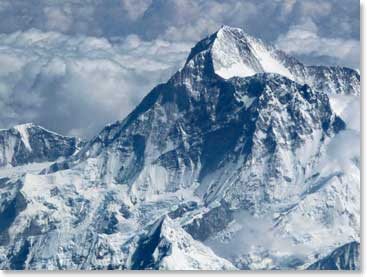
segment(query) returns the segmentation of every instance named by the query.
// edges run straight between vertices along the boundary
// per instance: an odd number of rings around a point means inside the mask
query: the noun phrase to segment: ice
[[[33,126],[31,125],[33,124],[23,124],[21,125],[17,125],[14,127],[19,133],[21,137],[22,141],[29,152],[32,152],[32,149],[30,145],[29,140],[28,128]]]
[[[264,72],[275,73],[294,79],[294,78],[287,68],[272,54],[273,49],[264,45],[261,41],[254,38],[244,32],[240,29],[223,26],[217,33],[217,37],[212,47],[213,64],[215,72],[223,78],[228,79],[236,76],[239,77],[245,77]]]

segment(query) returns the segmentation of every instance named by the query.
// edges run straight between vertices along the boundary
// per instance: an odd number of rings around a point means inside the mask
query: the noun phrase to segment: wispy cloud
[[[318,33],[318,27],[310,18],[306,18],[300,24],[292,25],[286,33],[279,36],[275,44],[281,49],[293,55],[307,55],[317,57],[331,57],[336,60],[335,64],[348,65],[352,66],[359,64],[359,59],[360,47],[359,40],[351,39],[345,39],[337,37],[320,37]]]
[[[142,16],[147,9],[149,7],[153,0],[121,0],[121,3],[123,8],[126,12],[128,16],[131,20],[135,20]]]

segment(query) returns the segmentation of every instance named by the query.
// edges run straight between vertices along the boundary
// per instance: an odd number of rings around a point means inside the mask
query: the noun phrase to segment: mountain
[[[332,252],[332,253],[320,260],[308,267],[309,270],[320,270],[324,269],[333,270],[356,270],[360,269],[360,262],[359,258],[360,254],[360,243],[354,241],[354,242],[349,243],[339,247]]]
[[[198,43],[192,50],[184,66],[165,83],[154,88],[129,116],[106,127],[78,151],[64,160],[56,162],[40,173],[31,172],[21,177],[3,181],[0,192],[6,195],[0,206],[0,218],[6,219],[0,227],[0,266],[5,269],[228,269],[234,267],[241,269],[302,269],[341,245],[353,241],[359,241],[360,183],[359,152],[340,153],[339,146],[347,134],[351,135],[350,122],[337,114],[330,100],[336,96],[359,97],[359,75],[351,69],[327,67],[309,67],[237,29],[224,26],[214,34]]]
[[[220,76],[226,79],[233,77],[246,77],[251,76],[257,73],[276,73],[284,76],[301,84],[307,84],[313,89],[323,91],[327,93],[359,95],[360,89],[360,75],[354,70],[343,67],[307,66],[298,61],[298,60],[271,46],[267,45],[260,40],[249,35],[241,29],[223,26],[217,32],[197,44],[192,50],[187,61],[189,63],[191,58],[202,52],[209,52],[215,73]]]
[[[164,216],[148,227],[148,230],[139,235],[127,244],[130,250],[126,264],[128,269],[142,269],[183,270],[235,270],[236,268],[229,262],[224,259],[218,257],[213,253],[211,249],[196,241],[189,235],[176,223],[176,224],[168,217]]]
[[[30,123],[28,124],[17,125],[7,130],[0,130],[0,167],[8,166],[13,167],[30,163],[36,163],[50,161],[54,161],[61,157],[68,157],[75,153],[80,145],[80,141],[76,138],[63,136],[47,130],[39,126]]]

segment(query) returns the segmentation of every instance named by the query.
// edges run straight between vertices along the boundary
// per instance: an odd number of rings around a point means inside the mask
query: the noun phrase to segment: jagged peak
[[[34,123],[28,122],[30,123],[24,123],[15,125],[13,128],[30,128],[36,126]]]
[[[256,38],[245,30],[241,28],[237,27],[234,27],[226,25],[222,25],[215,33],[216,39],[217,40],[221,39],[226,36],[227,38],[229,37],[242,43],[250,43],[254,41],[256,41],[259,43],[265,44],[261,39],[257,38]],[[270,44],[267,47],[271,48]]]
[[[161,269],[165,270],[169,269],[204,270],[234,270],[235,268],[229,261],[216,255],[211,249],[200,242],[193,239],[178,223],[171,219],[166,214],[147,227],[143,234],[137,237],[136,244],[137,248],[132,248],[132,252],[128,264],[128,269]],[[180,264],[176,265],[179,258]]]
[[[37,130],[49,133],[56,136],[68,138],[75,138],[74,136],[70,136],[64,135],[61,134],[50,130],[46,128],[31,122],[27,122],[29,123],[24,123],[18,124],[6,129],[0,129],[0,132],[7,132],[12,130],[17,132],[21,134],[24,134],[26,131],[27,133],[29,129]]]
[[[232,27],[227,25],[222,25],[218,30],[196,43],[194,47],[192,47],[189,55],[187,59],[186,64],[194,57],[198,54],[204,51],[207,51],[211,49],[216,40],[221,39],[226,35],[231,36],[235,39],[241,36],[243,37],[250,36],[241,29],[236,27]]]
[[[221,25],[221,27],[215,32],[218,34],[225,32],[234,33],[240,33],[244,35],[246,35],[245,31],[244,30],[240,28],[227,25]]]
[[[5,146],[0,152],[0,168],[4,166],[11,166],[11,167],[33,163],[47,162],[54,161],[61,157],[65,158],[77,152],[84,143],[81,139],[71,136],[64,136],[44,128],[34,123],[22,123],[9,128],[0,130],[0,141],[3,141]]]
[[[277,73],[293,80],[295,79],[288,69],[283,63],[275,48],[248,34],[242,29],[225,25],[223,25],[213,34],[202,40],[193,47],[187,60],[185,65],[195,66],[196,61],[195,58],[199,56],[199,63],[203,60],[199,55],[203,53],[208,53],[205,58],[209,58],[215,73],[223,78],[228,79],[234,77],[246,77],[265,72],[272,73]]]
[[[41,128],[45,130],[46,131],[51,132],[44,128],[31,122],[27,122],[29,123],[22,123],[14,125],[8,128],[6,128],[0,129],[0,131],[7,131],[14,130],[19,132],[27,130],[33,128]]]
[[[3,129],[4,132],[4,130],[8,130],[12,129],[17,131],[20,132],[36,127],[37,126],[33,123],[23,123],[15,125],[8,129]]]

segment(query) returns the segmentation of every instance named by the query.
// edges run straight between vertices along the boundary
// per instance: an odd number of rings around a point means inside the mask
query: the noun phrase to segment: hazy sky
[[[0,129],[20,123],[33,122],[60,133],[89,137],[96,134],[106,123],[120,119],[127,115],[149,90],[159,82],[163,82],[182,65],[190,49],[197,41],[216,30],[223,24],[244,28],[249,33],[297,57],[305,63],[340,65],[359,69],[360,35],[359,0],[230,0],[224,1],[192,0],[8,0],[0,0]]]

